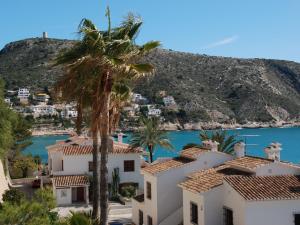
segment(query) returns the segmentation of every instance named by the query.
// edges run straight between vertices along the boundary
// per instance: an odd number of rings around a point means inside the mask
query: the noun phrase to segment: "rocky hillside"
[[[156,74],[136,85],[136,91],[141,93],[156,102],[158,91],[166,91],[168,95],[173,95],[181,110],[173,114],[174,120],[178,120],[183,122],[212,121],[223,123],[237,122],[244,123],[251,121],[263,122],[300,120],[300,63],[278,60],[226,58],[192,54],[159,49],[147,56],[144,60],[152,63],[157,67]],[[4,78],[7,83],[7,88],[11,89],[20,86],[27,86],[34,89],[52,85],[56,78],[62,74],[61,68],[55,68],[51,66],[52,61],[61,49],[72,47],[73,41],[51,39],[29,39],[8,44],[0,53],[0,77]]]

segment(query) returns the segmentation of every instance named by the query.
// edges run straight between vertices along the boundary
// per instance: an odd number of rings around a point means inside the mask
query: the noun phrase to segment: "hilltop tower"
[[[48,33],[47,32],[43,32],[43,38],[46,39],[48,38]]]

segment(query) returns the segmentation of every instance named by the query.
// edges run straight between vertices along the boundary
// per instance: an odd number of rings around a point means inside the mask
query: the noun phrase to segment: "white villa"
[[[47,115],[47,116],[49,115],[51,116],[56,115],[58,114],[54,107],[55,106],[43,104],[38,104],[40,105],[34,105],[30,106],[30,108],[34,117],[44,116]]]
[[[92,157],[93,148],[91,139],[82,137],[72,137],[65,141],[60,141],[53,145],[48,147],[48,162],[49,172],[52,179],[53,189],[58,205],[68,205],[76,203],[89,203],[89,177],[91,177],[93,168]],[[112,182],[112,173],[115,169],[119,169],[120,186],[130,184],[135,185],[138,189],[143,189],[143,179],[140,170],[144,163],[142,158],[143,150],[139,148],[129,148],[128,144],[121,143],[121,138],[119,142],[115,142],[114,145],[113,152],[109,153],[108,160],[108,166],[109,182]]]
[[[265,149],[268,158],[245,156],[245,146],[242,142],[235,146],[235,156],[216,151],[218,143],[211,142],[205,142],[205,148],[201,149],[193,148],[183,150],[179,157],[158,162],[142,169],[144,177],[144,194],[133,199],[133,222],[137,225],[222,225],[299,225],[300,217],[300,175],[300,167],[292,164],[280,161],[280,144],[276,143]]]
[[[29,90],[26,88],[19,88],[18,91],[18,95],[17,97],[19,98],[20,102],[25,103],[29,102],[28,101],[28,97],[29,99],[30,94]]]

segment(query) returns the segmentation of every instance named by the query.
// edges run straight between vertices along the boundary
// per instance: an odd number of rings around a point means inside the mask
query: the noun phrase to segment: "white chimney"
[[[123,143],[123,138],[124,134],[120,132],[119,134],[118,132],[118,141],[119,143]]]
[[[239,142],[234,145],[234,150],[237,158],[241,158],[245,156],[245,143],[243,142]]]
[[[210,140],[206,140],[202,142],[204,148],[209,149],[212,151],[216,152],[218,151],[218,147],[219,143],[215,141]]]
[[[275,161],[280,161],[280,151],[282,150],[281,145],[280,143],[276,142],[274,144],[274,142],[269,145],[271,146],[266,147],[264,150],[267,156],[267,158]]]
[[[218,147],[219,143],[216,141],[212,141],[211,146],[211,151],[216,152],[218,152]]]

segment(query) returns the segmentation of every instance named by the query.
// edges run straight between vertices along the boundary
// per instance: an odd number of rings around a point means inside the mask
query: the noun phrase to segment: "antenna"
[[[244,135],[238,135],[239,137],[243,137],[244,138],[245,148],[245,155],[247,152],[247,146],[257,146],[260,144],[248,144],[247,141],[248,143],[248,138],[251,137],[258,137],[262,135],[248,134],[249,135],[246,134]]]

